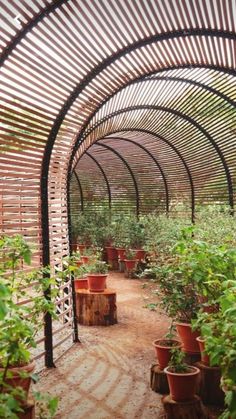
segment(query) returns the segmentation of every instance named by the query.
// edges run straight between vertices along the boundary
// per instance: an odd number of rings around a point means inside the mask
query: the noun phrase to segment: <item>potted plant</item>
[[[88,280],[87,275],[90,270],[89,265],[84,264],[79,267],[77,267],[74,271],[74,275],[75,275],[74,279],[74,283],[75,291],[79,289],[88,289]]]
[[[176,339],[174,334],[173,331],[173,325],[171,325],[169,329],[169,332],[163,337],[154,341],[153,345],[155,349],[156,356],[160,369],[163,370],[167,367],[169,362],[171,358],[173,348],[178,348],[180,349],[182,345],[181,342]]]
[[[173,401],[180,402],[188,401],[193,399],[196,393],[198,381],[200,370],[196,367],[187,365],[184,361],[185,354],[181,350],[177,349],[172,349],[172,354],[171,359],[168,365],[164,370],[167,375],[168,385],[169,383],[170,394]]]
[[[49,313],[55,318],[55,308],[53,303],[45,297],[45,292],[50,286],[55,284],[55,281],[45,276],[49,269],[35,269],[28,273],[24,272],[22,268],[23,264],[31,264],[31,251],[28,245],[22,236],[18,235],[10,237],[4,236],[0,238],[0,328],[0,393],[7,393],[10,398],[13,397],[20,406],[24,404],[27,399],[32,376],[35,366],[35,364],[31,357],[30,349],[36,346],[36,335],[40,329],[44,327],[44,314]],[[30,304],[22,304],[22,300],[28,300]]]
[[[136,253],[134,250],[127,249],[125,252],[126,258],[124,259],[125,265],[127,271],[132,271],[136,268],[137,264]]]
[[[89,266],[89,270],[87,278],[88,278],[88,289],[92,292],[103,292],[106,286],[106,281],[108,274],[108,266],[105,261],[97,260],[94,263]]]

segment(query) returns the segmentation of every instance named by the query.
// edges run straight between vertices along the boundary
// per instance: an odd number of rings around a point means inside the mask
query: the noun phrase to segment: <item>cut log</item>
[[[76,291],[76,312],[78,323],[84,325],[90,326],[95,325],[107,326],[112,325],[117,323],[116,291],[110,289],[106,289],[102,292],[91,292],[88,290],[82,289]]]
[[[193,400],[184,402],[177,402],[171,399],[171,395],[167,395],[162,398],[163,407],[166,415],[166,419],[208,419],[210,418],[209,414],[207,410],[203,405],[201,400],[197,395]]]
[[[119,264],[119,272],[123,273],[124,271],[125,273],[125,265],[124,261],[121,261],[120,259]]]
[[[217,406],[224,407],[224,397],[225,395],[220,386],[221,372],[220,367],[213,367],[205,365],[201,362],[197,362],[195,365],[201,370],[200,379],[199,391],[198,393],[204,403]]]
[[[163,370],[161,370],[158,364],[154,364],[151,366],[150,373],[150,386],[152,390],[158,393],[163,394],[168,394],[169,392],[169,387],[166,374]]]
[[[35,403],[32,397],[28,397],[30,398],[26,401],[28,402],[21,408],[25,411],[18,414],[19,419],[35,419]]]

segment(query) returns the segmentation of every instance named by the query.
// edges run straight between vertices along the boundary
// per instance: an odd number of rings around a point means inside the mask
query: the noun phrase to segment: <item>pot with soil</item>
[[[203,337],[198,336],[196,339],[198,343],[201,354],[201,359],[202,363],[208,366],[210,365],[210,359],[209,355],[205,352],[205,339],[201,338]]]
[[[163,338],[161,339],[155,340],[153,343],[154,349],[155,347],[156,356],[160,369],[163,370],[167,367],[169,362],[171,358],[171,352],[174,348],[178,348],[180,349],[182,345],[178,340],[172,339]]]
[[[90,266],[88,276],[87,275],[88,281],[88,287],[89,291],[94,292],[103,292],[106,287],[106,282],[108,270],[108,267],[106,263],[102,261],[97,260]]]
[[[183,351],[190,354],[199,354],[200,352],[199,346],[197,341],[196,339],[200,334],[199,330],[193,331],[192,329],[192,325],[189,323],[175,322],[176,329],[179,336],[183,345],[182,348]]]
[[[174,349],[172,352],[172,356],[168,366],[163,370],[167,375],[168,385],[169,383],[170,394],[173,401],[179,402],[183,402],[193,400],[196,393],[200,374],[200,370],[196,367],[188,365],[183,362],[184,355],[185,354],[178,349]]]

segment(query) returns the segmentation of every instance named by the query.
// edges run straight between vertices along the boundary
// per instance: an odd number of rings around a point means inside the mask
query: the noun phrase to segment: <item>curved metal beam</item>
[[[100,170],[103,176],[107,187],[109,203],[109,211],[111,208],[111,191],[107,176],[106,175],[101,165],[100,164],[93,155],[92,155],[87,151],[86,150],[84,154],[86,154],[93,160]]]
[[[233,211],[234,206],[233,191],[233,185],[231,175],[227,164],[223,154],[221,150],[214,140],[206,130],[197,122],[187,115],[179,111],[173,109],[160,106],[150,105],[141,105],[139,106],[134,106],[118,110],[108,115],[102,119],[90,129],[86,132],[86,136],[87,136],[105,121],[109,119],[114,116],[127,112],[135,110],[140,110],[144,109],[151,110],[159,110],[165,112],[170,113],[183,119],[191,124],[203,134],[212,145],[219,157],[224,169],[228,186],[229,204]]]
[[[49,14],[65,3],[69,2],[69,0],[54,0],[41,12],[33,17],[34,18],[22,27],[22,28],[11,41],[7,47],[4,50],[1,56],[0,61],[0,68],[4,63],[5,61],[13,50],[29,31],[31,30]]]
[[[154,161],[155,164],[158,168],[161,174],[163,181],[165,190],[166,200],[166,211],[168,214],[169,210],[169,197],[168,186],[166,178],[163,170],[160,164],[157,160],[147,148],[140,144],[130,139],[125,138],[121,137],[104,137],[104,139],[116,139],[120,141],[121,140],[131,143],[136,146],[143,150],[146,154],[148,154],[150,158]]]
[[[81,201],[81,210],[83,213],[84,209],[84,200],[82,186],[78,175],[75,170],[73,170],[73,174],[74,174],[77,181],[80,193]]]
[[[139,201],[139,192],[137,182],[134,175],[132,170],[127,162],[122,155],[111,147],[107,145],[100,143],[97,141],[92,145],[98,145],[109,150],[114,153],[117,157],[119,157],[124,164],[128,170],[132,178],[136,195],[136,215],[139,216],[139,206],[140,208]]]
[[[170,141],[163,137],[154,133],[151,131],[143,129],[139,129],[133,128],[130,129],[126,128],[128,129],[115,130],[110,132],[106,134],[106,136],[122,132],[143,132],[147,134],[149,134],[161,140],[170,146],[173,150],[178,156],[184,166],[189,180],[191,193],[191,220],[193,224],[195,221],[195,198],[194,185],[191,173],[189,168],[182,155],[179,151]],[[106,137],[100,137],[102,138],[98,138],[96,142],[100,141]],[[91,147],[97,143],[93,143],[88,147]]]

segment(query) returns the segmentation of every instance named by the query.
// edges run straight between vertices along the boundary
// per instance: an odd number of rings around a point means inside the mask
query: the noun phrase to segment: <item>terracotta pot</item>
[[[172,371],[174,369],[171,367],[166,367],[163,371],[167,374],[167,378],[169,386],[171,397],[174,401],[178,402],[182,402],[187,401],[194,399],[196,393],[199,377],[200,371],[197,367],[189,366],[189,371],[182,373],[176,373]]]
[[[199,354],[200,352],[199,346],[197,340],[196,342],[196,338],[200,335],[200,331],[192,331],[192,329],[191,324],[185,323],[179,323],[177,322],[175,323],[177,331],[183,345],[182,350],[187,353],[194,354]]]
[[[134,260],[126,259],[124,260],[126,268],[128,271],[133,270],[135,269],[137,264],[137,260],[136,259]]]
[[[75,252],[77,251],[77,245],[78,247],[77,243],[72,243],[71,246],[71,250]]]
[[[76,262],[77,267],[78,267],[82,266],[84,262],[82,261],[84,260],[80,260]]]
[[[83,251],[88,247],[84,244],[78,244],[77,247],[79,250],[82,255],[83,253]]]
[[[171,350],[174,348],[181,348],[182,344],[178,341],[173,339],[168,339],[162,338],[164,339],[159,339],[154,341],[153,344],[154,345],[157,359],[160,369],[162,370],[167,367],[169,362],[171,358]]]
[[[88,289],[88,281],[87,277],[85,278],[76,278],[74,279],[74,283],[75,291],[79,289]]]
[[[31,376],[23,377],[22,376],[23,373],[27,373],[27,375],[31,375],[33,372],[35,368],[35,361],[33,361],[28,364],[23,366],[15,367],[10,367],[8,370],[9,374],[11,374],[11,377],[10,377],[5,380],[7,384],[13,387],[21,387],[25,392],[25,400],[27,400],[31,382]],[[4,368],[0,368],[0,372],[3,372]]]
[[[124,248],[116,248],[116,249],[118,256],[118,260],[120,261],[124,261],[125,257],[125,255],[126,249]]]
[[[218,303],[212,304],[207,304],[208,302],[208,298],[205,296],[198,295],[197,299],[200,304],[202,304],[202,309],[204,312],[211,313],[215,313],[219,311],[219,305]]]
[[[210,359],[209,355],[205,353],[205,340],[199,336],[199,337],[196,338],[197,342],[198,342],[201,354],[201,360],[205,365],[209,366],[210,364]]]
[[[88,287],[89,291],[94,292],[103,292],[106,287],[106,282],[107,274],[88,274],[88,278],[87,276],[88,282]]]
[[[140,261],[145,259],[146,253],[147,252],[141,249],[135,249],[136,254],[135,258],[136,256],[136,259]]]
[[[107,257],[108,260],[117,260],[118,258],[118,256],[117,251],[115,247],[106,247]]]

